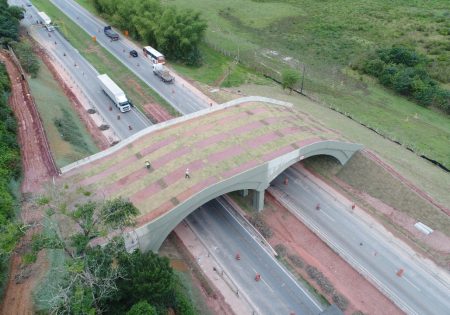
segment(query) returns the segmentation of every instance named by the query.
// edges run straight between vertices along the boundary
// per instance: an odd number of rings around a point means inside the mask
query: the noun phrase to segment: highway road
[[[253,238],[232,214],[233,210],[223,197],[209,202],[197,210],[186,219],[190,226],[215,258],[231,277],[241,293],[251,294],[251,301],[258,314],[319,314],[322,309],[316,302],[309,298],[304,289],[276,262],[274,257],[260,246],[254,246],[259,243]],[[261,280],[257,282],[255,278],[256,273],[261,274]],[[240,254],[240,260],[235,259],[236,252]]]
[[[76,2],[71,0],[50,0],[55,5],[90,35],[95,35],[98,43],[104,47],[133,72],[153,89],[159,93],[164,99],[181,113],[186,114],[194,112],[209,106],[207,99],[202,95],[198,93],[194,93],[187,87],[177,80],[172,84],[163,83],[152,71],[152,64],[148,58],[143,57],[142,48],[122,36],[119,41],[111,41],[108,37],[103,34],[103,29],[106,24],[102,21],[88,12]],[[129,58],[129,51],[133,49],[139,53],[139,58]]]
[[[282,192],[280,200],[288,206],[303,221],[330,243],[333,248],[342,254],[361,272],[367,275],[385,291],[389,297],[393,300],[409,314],[434,314],[438,315],[450,314],[450,284],[443,279],[432,274],[427,266],[416,257],[408,253],[388,236],[380,233],[351,212],[351,205],[343,203],[310,179],[311,175],[294,168],[289,168],[272,183],[274,189]],[[405,271],[400,278],[396,273],[401,269]],[[283,184],[285,176],[290,180],[288,185]],[[320,202],[320,211],[314,208]]]
[[[297,210],[297,215],[308,222],[333,243],[338,251],[344,252],[358,269],[371,277],[385,292],[392,299],[406,311],[411,314],[446,314],[450,308],[448,300],[450,293],[448,286],[443,284],[426,270],[417,259],[406,254],[383,235],[379,235],[348,212],[348,205],[344,205],[308,181],[309,180],[294,169],[290,169],[274,182],[275,187],[287,194],[285,199]],[[208,106],[207,102],[188,91],[185,87],[175,84],[176,94],[168,86],[154,77],[149,69],[150,65],[146,59],[138,67],[132,59],[128,58],[128,50],[135,49],[140,52],[139,48],[127,40],[122,38],[119,42],[111,42],[102,34],[96,34],[105,25],[71,0],[51,0],[55,4],[81,26],[91,34],[95,34],[99,42],[152,87],[161,92],[163,97],[183,114],[189,113]],[[231,258],[235,249],[227,245],[230,236],[244,238],[249,235],[244,231],[237,235],[233,235],[237,230],[225,224],[218,224],[215,229],[205,228],[201,230],[199,222],[206,222],[199,209],[188,220],[193,221],[194,228],[198,234],[205,233],[207,239],[217,234],[224,236],[213,240],[218,248],[222,248],[220,256]],[[282,185],[279,180],[287,175],[290,179],[289,187]],[[268,284],[275,289],[280,284],[268,277]],[[400,269],[406,270],[402,277],[397,277],[396,272]],[[317,212],[314,208],[317,202],[321,203],[321,210]],[[213,224],[214,218],[209,216],[207,227]],[[225,265],[229,268],[231,263],[224,258]],[[227,215],[223,207],[219,212]],[[249,288],[247,284],[242,284],[244,288]],[[235,272],[239,275],[239,270],[232,273],[233,278]],[[251,294],[253,299],[259,296]],[[259,246],[257,241],[253,246]],[[227,220],[232,221],[231,215]],[[243,251],[251,252],[248,248]],[[82,81],[83,76],[77,79]],[[41,40],[46,40],[44,35]],[[70,57],[76,58],[76,54]],[[241,279],[241,275],[236,278]]]
[[[25,18],[21,23],[26,27],[33,38],[46,48],[50,55],[62,65],[82,91],[85,96],[92,104],[120,139],[126,138],[144,128],[152,124],[141,112],[134,108],[129,112],[123,114],[117,109],[109,98],[104,93],[97,79],[98,71],[92,67],[88,61],[82,57],[78,51],[71,46],[58,31],[49,32],[41,25],[36,25],[37,15],[37,9],[33,6],[29,7],[24,5],[29,1],[19,0],[9,0],[8,2],[13,5],[24,6],[26,9]],[[109,110],[109,106],[113,106],[113,111]],[[133,126],[132,131],[127,127]],[[117,116],[120,116],[120,121],[117,120]]]
[[[216,254],[229,276],[236,280],[237,285],[242,289],[241,294],[245,294],[250,302],[259,310],[258,314],[289,314],[294,311],[298,314],[316,314],[320,313],[320,308],[283,268],[259,245],[259,241],[251,237],[248,231],[236,221],[222,205],[226,202],[222,200],[221,202],[213,201],[200,210],[191,215],[189,221],[192,221],[192,229],[210,245],[215,244],[216,248],[222,248]],[[122,139],[144,128],[150,123],[140,112],[135,109],[130,113],[122,114],[121,120],[116,119],[117,111],[101,110],[102,103],[110,101],[101,91],[96,78],[98,73],[57,31],[51,32],[51,38],[42,26],[34,25],[37,10],[33,7],[27,7],[26,19],[23,23],[35,39],[48,50],[53,57],[63,64],[76,84],[83,90],[85,95],[107,118],[112,128],[117,131],[118,136]],[[240,265],[232,265],[229,258],[234,256],[236,250],[242,252],[242,261]],[[200,109],[201,101],[182,108],[184,113]],[[213,206],[216,212],[221,213],[217,220],[211,215],[204,215],[204,209],[209,209]],[[253,270],[257,267],[262,277],[262,282],[255,283]],[[26,1],[16,0],[10,0],[10,4],[21,5]],[[133,123],[135,127],[131,132],[126,127],[128,123]],[[211,234],[222,236],[212,242]],[[229,242],[228,238],[231,233],[234,237]],[[204,221],[209,221],[205,229]],[[260,284],[253,289],[254,284]],[[33,17],[29,18],[30,13]],[[150,78],[154,79],[153,74]]]

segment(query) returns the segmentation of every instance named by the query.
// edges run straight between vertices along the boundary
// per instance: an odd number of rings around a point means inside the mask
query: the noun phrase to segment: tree
[[[24,18],[24,15],[25,9],[21,7],[15,6],[11,6],[9,7],[8,8],[8,13],[13,17],[18,20],[20,20]]]
[[[169,264],[169,260],[165,257],[160,257],[152,252],[142,253],[138,250],[133,253],[119,256],[118,263],[123,269],[124,277],[118,280],[117,284],[118,288],[117,295],[110,304],[113,307],[108,311],[118,314],[122,313],[138,302],[144,300],[153,305],[161,307],[166,307],[173,306],[174,302],[175,277],[172,269]]]
[[[130,201],[120,198],[102,202],[89,200],[83,203],[75,205],[73,209],[66,209],[65,204],[59,197],[65,198],[63,193],[59,192],[52,198],[47,198],[48,202],[44,205],[48,207],[47,214],[49,224],[44,228],[47,232],[35,237],[34,247],[38,249],[47,248],[64,250],[70,258],[63,269],[64,280],[59,285],[58,289],[48,302],[51,307],[51,312],[58,314],[87,314],[101,313],[106,307],[105,302],[113,297],[117,289],[117,280],[123,277],[123,269],[115,264],[114,260],[125,251],[123,240],[120,236],[110,236],[112,232],[134,224],[134,216],[139,212]],[[71,222],[71,234],[64,236],[55,224],[51,224],[58,217],[64,217]],[[103,247],[91,245],[92,240],[100,236],[106,237],[108,241],[107,245]]]
[[[40,67],[39,62],[34,53],[30,44],[26,42],[22,42],[18,43],[15,43],[13,46],[15,52],[23,68],[27,73],[31,74],[32,77],[36,77]]]
[[[6,0],[0,0],[0,44],[8,44],[19,39],[19,34],[18,30],[19,24],[19,20],[23,14],[22,9],[14,6],[8,8],[8,4]]]
[[[282,72],[282,85],[283,89],[289,88],[291,93],[296,83],[297,84],[299,82],[300,78],[300,76],[298,72],[292,69],[287,69]]]
[[[125,314],[127,315],[157,315],[156,309],[152,306],[146,301],[140,301],[132,306],[130,310]]]
[[[199,13],[191,10],[185,10],[181,11],[172,6],[163,6],[159,0],[132,0],[128,1],[112,0],[94,0],[94,5],[97,10],[113,24],[123,30],[127,30],[132,37],[144,41],[162,52],[170,59],[179,60],[191,65],[199,64],[201,61],[201,55],[198,47],[202,40],[207,27],[206,21],[202,19]]]

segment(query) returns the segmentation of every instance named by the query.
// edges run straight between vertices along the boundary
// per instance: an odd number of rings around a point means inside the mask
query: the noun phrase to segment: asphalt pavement
[[[21,6],[23,5],[26,10],[25,17],[21,22],[28,30],[29,34],[45,48],[52,58],[56,59],[58,63],[64,67],[71,78],[72,78],[74,87],[80,89],[90,103],[99,113],[104,120],[114,131],[120,139],[126,138],[142,129],[151,125],[151,121],[144,116],[140,111],[135,108],[128,112],[122,114],[118,109],[103,91],[97,78],[100,73],[75,49],[67,41],[57,30],[49,32],[41,25],[36,23],[38,10],[33,6],[29,7],[25,5],[29,1],[19,0],[8,0],[10,4]],[[132,126],[131,131],[129,126]],[[112,107],[111,111],[108,109]]]
[[[348,205],[344,205],[296,171],[291,168],[273,182],[274,186],[285,193],[286,199],[296,210],[299,217],[310,222],[310,226],[334,244],[336,250],[345,252],[356,268],[365,273],[384,290],[387,295],[410,314],[448,314],[450,309],[448,298],[450,294],[449,288],[433,275],[413,257],[402,252],[390,239],[378,234],[348,211]],[[304,295],[301,302],[297,295],[303,295],[301,288],[291,287],[281,274],[284,272],[277,262],[263,257],[266,253],[239,224],[233,223],[234,218],[215,201],[195,212],[188,219],[195,231],[211,244],[215,244],[218,258],[243,289],[251,295],[251,300],[261,308],[262,313],[273,314],[282,314],[295,310],[300,314],[319,313]],[[105,24],[82,8],[72,0],[53,0],[51,1],[91,35],[96,35],[98,42],[106,48],[145,82],[183,114],[191,113],[208,106],[206,99],[199,97],[177,82],[173,85],[165,84],[152,74],[150,61],[142,57],[136,58],[128,58],[128,50],[135,49],[140,53],[141,49],[123,37],[118,41],[112,42],[103,34],[102,30]],[[31,25],[32,35],[49,49],[53,55],[69,69],[80,86],[91,99],[101,109],[109,100],[102,92],[96,80],[97,72],[57,32],[52,32],[50,39],[46,30],[41,27]],[[130,123],[136,126],[132,131],[128,130],[126,120],[117,121],[115,111],[102,113],[122,139],[150,124],[144,120],[140,125],[142,114],[135,113],[136,117]],[[252,275],[258,269],[264,281],[255,283]],[[242,259],[239,266],[233,259],[235,251],[240,251]],[[288,186],[283,185],[280,179],[287,175],[290,179]],[[288,291],[269,298],[272,293],[284,289]],[[22,4],[26,1],[10,0],[12,4]],[[406,270],[400,278],[396,273],[401,269]],[[37,11],[32,7],[27,9],[35,16]],[[314,210],[317,203],[321,203],[321,211]],[[33,24],[33,18],[28,19],[28,12],[26,18],[28,24]],[[274,273],[277,268],[281,268],[281,273]],[[121,115],[132,117],[131,112]],[[66,57],[62,57],[62,50],[66,51]]]
[[[322,307],[308,296],[305,291],[275,259],[272,255],[259,245],[257,240],[249,234],[236,218],[232,214],[231,207],[224,198],[217,198],[201,207],[189,216],[186,220],[197,235],[203,240],[204,244],[229,275],[240,290],[250,296],[250,301],[259,314],[318,314],[322,311]],[[260,274],[261,280],[255,281],[256,274]],[[235,259],[238,252],[240,256],[240,260]]]
[[[321,311],[317,303],[310,298],[308,293],[282,268],[274,258],[261,247],[258,241],[251,236],[245,228],[238,223],[223,206],[227,202],[212,201],[206,206],[192,214],[189,220],[193,220],[191,228],[210,244],[223,249],[217,251],[217,256],[230,278],[236,279],[236,284],[242,289],[241,294],[245,294],[260,314],[317,314]],[[107,106],[102,106],[110,100],[101,90],[96,77],[99,73],[56,31],[50,33],[40,25],[35,25],[36,21],[37,11],[35,7],[27,7],[26,18],[23,23],[28,29],[30,33],[40,44],[44,46],[55,59],[65,67],[76,85],[82,90],[84,94],[105,117],[110,125],[122,139],[146,127],[150,122],[136,109],[128,113],[121,114],[121,119],[117,121],[118,110],[109,111]],[[129,46],[129,42],[123,39],[117,42],[106,40],[102,43],[118,58],[122,58],[125,65],[131,69],[146,82],[145,77],[153,83],[149,86],[157,88],[158,93],[167,93],[165,98],[182,113],[190,113],[208,106],[207,101],[187,91],[185,95],[179,92],[187,89],[183,86],[168,85],[155,78],[151,71],[151,64],[146,59],[138,66],[132,62],[140,60],[128,58],[128,49],[138,49],[133,46]],[[242,252],[242,260],[240,265],[233,265],[239,269],[233,268],[230,259],[236,250]],[[214,215],[205,215],[205,209],[209,209],[212,205],[219,215],[216,220]],[[254,279],[256,268],[263,279],[258,283]],[[26,4],[24,0],[10,0],[11,4],[19,5]],[[89,20],[84,16],[78,20],[75,16],[76,23]],[[221,235],[221,238],[209,238],[210,234]],[[234,237],[232,243],[228,239],[231,230]],[[128,124],[134,124],[133,131],[128,129]],[[178,88],[177,93],[172,93],[172,88]],[[124,47],[126,47],[127,53],[122,55]],[[146,71],[142,65],[149,66]],[[69,12],[76,11],[68,7]],[[203,225],[206,219],[209,224]]]
[[[188,114],[205,108],[210,105],[204,96],[194,93],[187,87],[177,80],[172,84],[168,84],[161,81],[160,78],[153,74],[151,60],[143,56],[142,48],[127,39],[122,34],[118,41],[111,41],[107,36],[103,34],[103,29],[106,25],[102,20],[91,14],[77,3],[71,0],[49,0],[91,36],[96,36],[96,41],[104,47],[119,60],[154,90],[170,104],[182,114]],[[139,54],[139,58],[129,58],[129,50],[136,50]]]
[[[370,278],[390,298],[405,311],[410,314],[434,314],[438,315],[450,314],[450,290],[449,283],[437,275],[431,273],[430,269],[419,259],[398,245],[394,240],[392,236],[384,235],[363,221],[351,211],[351,204],[345,204],[326,191],[315,182],[311,180],[310,174],[302,172],[294,168],[289,168],[272,182],[273,188],[282,192],[279,199],[304,222],[318,234],[335,250],[363,274]],[[289,185],[285,185],[284,180],[287,176]],[[320,204],[320,210],[316,209],[317,204]],[[403,270],[400,276],[396,273]]]

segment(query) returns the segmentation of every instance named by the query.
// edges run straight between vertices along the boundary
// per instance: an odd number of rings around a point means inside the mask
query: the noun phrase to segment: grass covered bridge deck
[[[247,102],[215,110],[205,110],[203,114],[197,115],[187,120],[182,118],[162,128],[149,127],[142,135],[120,148],[112,148],[102,152],[102,156],[82,162],[77,166],[63,170],[63,178],[74,186],[82,186],[86,189],[109,198],[121,196],[130,199],[141,212],[138,221],[138,225],[149,222],[187,200],[204,189],[302,147],[318,142],[341,138],[336,132],[329,130],[312,117],[292,107],[270,104],[262,102]],[[190,178],[185,178],[185,172],[189,167]],[[150,161],[150,169],[146,168],[145,161]]]

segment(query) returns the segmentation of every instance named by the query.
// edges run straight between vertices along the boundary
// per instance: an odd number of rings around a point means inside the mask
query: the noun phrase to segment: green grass
[[[321,156],[305,160],[305,164],[324,175],[338,171],[336,176],[354,188],[364,192],[372,196],[381,200],[392,207],[406,214],[410,217],[422,222],[434,229],[440,231],[450,237],[450,217],[420,197],[408,187],[402,183],[377,164],[358,153],[351,159],[345,167],[339,167],[334,172],[329,169],[335,167],[328,161],[331,157]]]
[[[233,87],[248,83],[263,84],[267,83],[267,80],[241,64],[235,64],[234,59],[218,53],[203,43],[200,48],[201,49],[203,61],[202,66],[196,67],[192,67],[177,63],[171,64],[176,71],[183,76],[188,77],[196,81],[212,86]]]
[[[39,111],[54,158],[58,168],[98,152],[98,149],[85,127],[81,122],[77,114],[73,109],[68,99],[48,69],[45,64],[41,63],[39,72],[37,77],[29,80],[31,90]],[[71,126],[72,133],[77,134],[77,141],[67,142],[63,137],[55,124],[55,119],[62,119]]]
[[[310,115],[319,119],[326,126],[339,132],[341,136],[351,142],[360,143],[377,154],[397,171],[414,184],[429,194],[437,201],[443,205],[450,205],[450,194],[448,193],[449,181],[449,174],[440,169],[400,146],[388,140],[384,139],[372,131],[345,117],[325,107],[318,106],[312,101],[306,98],[288,94],[276,85],[268,86],[249,85],[241,87],[243,93],[249,95],[258,95],[270,97],[286,101],[291,102],[300,109]],[[445,150],[450,156],[450,147]]]
[[[282,263],[297,280],[301,285],[302,287],[307,289],[315,298],[315,300],[321,304],[324,308],[328,307],[330,304],[324,295],[323,295],[307,280],[301,275],[300,275],[286,258],[279,258],[278,260]]]
[[[197,314],[208,315],[213,315],[212,311],[208,307],[199,289],[193,282],[192,276],[189,271],[185,271],[185,272],[174,270],[175,275],[178,279],[177,283],[181,284],[183,291],[193,305],[197,312]]]
[[[168,5],[199,10],[208,22],[206,37],[209,46],[240,54],[241,60],[250,67],[264,68],[264,72],[276,76],[284,67],[293,66],[299,69],[299,63],[306,63],[305,91],[328,105],[349,113],[357,120],[369,125],[382,133],[416,150],[418,154],[424,154],[450,167],[450,118],[435,111],[425,109],[410,101],[391,92],[369,79],[354,73],[347,66],[375,48],[389,46],[395,43],[411,45],[435,61],[430,69],[434,77],[450,83],[450,51],[444,33],[449,26],[448,19],[449,12],[443,0],[426,3],[418,1],[399,1],[394,4],[381,0],[367,2],[353,1],[329,1],[320,5],[312,0],[259,1],[243,0],[234,0],[218,3],[212,0],[165,0]],[[282,61],[286,57],[292,57],[300,62],[290,60]]]
[[[92,40],[92,35],[98,36],[100,34],[88,34],[65,15],[48,0],[32,0],[33,4],[40,10],[45,12],[51,17],[55,24],[59,25],[59,30],[70,43],[101,73],[107,73],[110,77],[114,77],[115,82],[124,90],[132,102],[144,113],[143,106],[145,104],[157,102],[166,108],[172,115],[176,116],[180,115],[165,100],[138,78],[126,67],[120,62],[116,58],[100,45]]]
[[[361,191],[380,200],[413,220],[423,222],[434,230],[448,236],[450,235],[450,217],[439,209],[420,197],[408,187],[376,163],[360,154],[356,154],[343,168],[334,158],[327,156],[317,156],[304,160],[305,166],[326,178],[331,185],[342,191],[367,211],[379,219],[385,227],[404,238],[409,240],[423,252],[432,257],[435,262],[442,267],[446,267],[450,261],[450,255],[431,246],[422,239],[415,236],[403,226],[398,225],[392,217],[380,211],[358,192]],[[349,187],[344,186],[335,179],[345,182]]]

